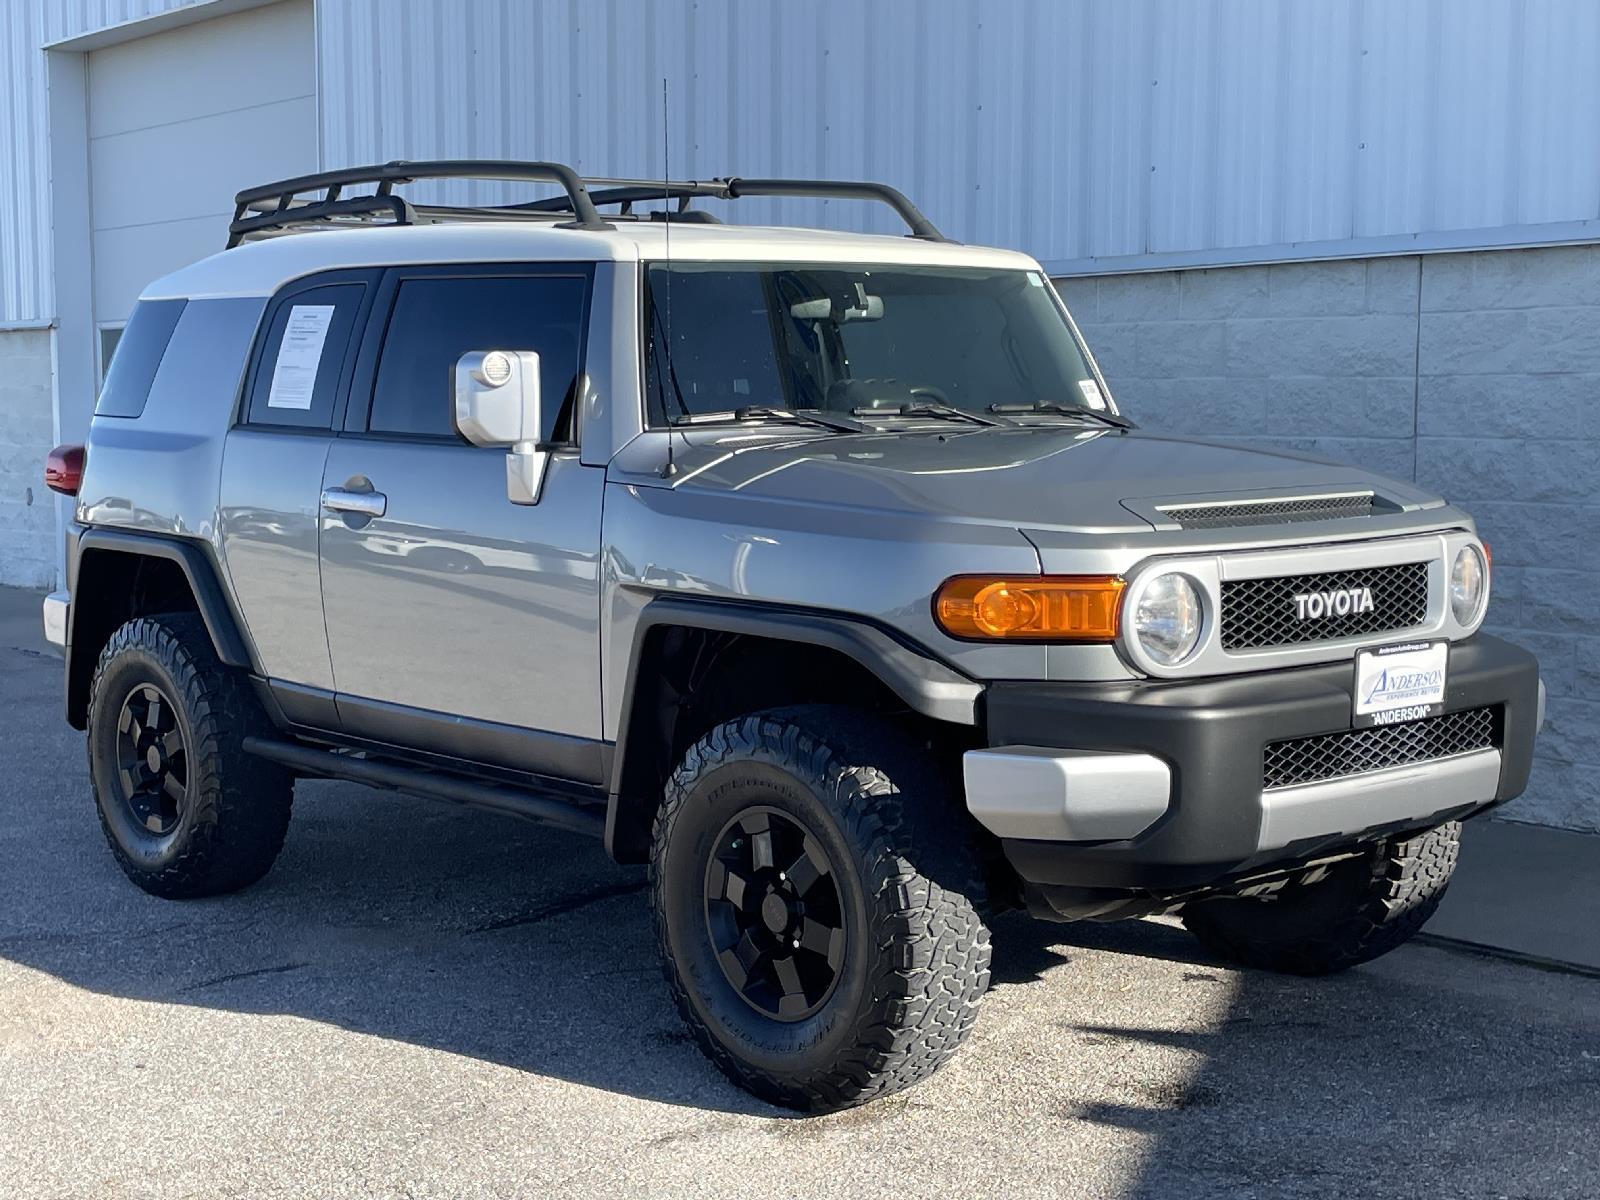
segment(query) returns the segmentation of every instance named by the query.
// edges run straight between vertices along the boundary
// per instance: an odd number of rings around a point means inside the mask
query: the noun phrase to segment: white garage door
[[[174,269],[224,248],[233,194],[242,187],[317,169],[315,40],[311,0],[292,0],[216,18],[90,52],[88,64],[88,107],[95,318],[110,344],[146,283]]]

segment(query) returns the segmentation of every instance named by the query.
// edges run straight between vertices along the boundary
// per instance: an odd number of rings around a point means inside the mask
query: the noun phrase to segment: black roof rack
[[[908,225],[911,236],[932,241],[949,241],[902,192],[885,184],[848,181],[726,177],[702,182],[580,177],[573,169],[560,163],[489,160],[403,161],[310,174],[239,191],[227,245],[232,248],[253,232],[336,219],[388,215],[394,225],[451,219],[525,219],[529,215],[567,216],[564,227],[603,231],[615,228],[598,214],[597,206],[619,206],[622,219],[633,219],[633,203],[677,199],[676,214],[654,212],[651,219],[716,220],[709,214],[688,208],[694,198],[736,199],[742,197],[841,198],[875,200],[889,205]],[[392,193],[396,184],[449,178],[557,183],[565,195],[513,205],[460,207],[414,204]],[[343,197],[344,187],[376,184],[374,193]],[[319,199],[301,194],[323,192]]]

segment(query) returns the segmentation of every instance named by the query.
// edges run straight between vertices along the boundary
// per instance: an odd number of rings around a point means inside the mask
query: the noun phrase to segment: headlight
[[[1471,626],[1481,616],[1488,591],[1488,573],[1484,555],[1477,545],[1469,543],[1458,551],[1452,567],[1450,579],[1450,598],[1453,615],[1461,626]]]
[[[1198,589],[1187,577],[1176,573],[1164,573],[1153,577],[1144,583],[1132,602],[1131,627],[1141,649],[1161,666],[1173,666],[1184,660],[1194,649],[1200,638],[1202,622],[1202,603]]]

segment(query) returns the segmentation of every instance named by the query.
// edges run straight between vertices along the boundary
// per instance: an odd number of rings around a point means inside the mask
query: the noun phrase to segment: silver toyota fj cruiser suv
[[[770,1102],[818,1111],[858,1103],[921,1080],[969,1034],[990,975],[989,913],[1018,906],[1046,919],[1116,919],[1174,911],[1212,953],[1248,965],[1314,975],[1371,959],[1408,939],[1436,908],[1456,860],[1460,824],[1523,790],[1543,699],[1534,658],[1482,632],[1490,559],[1467,514],[1410,485],[1321,460],[1142,433],[1122,414],[1040,265],[1025,254],[952,244],[901,194],[883,185],[790,180],[586,181],[559,163],[426,162],[326,172],[240,192],[229,249],[150,285],[130,319],[99,399],[86,446],[53,451],[49,482],[76,498],[64,591],[46,600],[45,626],[66,654],[66,719],[85,731],[98,815],[121,868],[147,892],[182,898],[241,889],[266,873],[283,844],[297,777],[336,777],[476,805],[598,835],[618,863],[649,863],[657,935],[673,998],[701,1047],[732,1079]],[[755,196],[851,198],[888,203],[911,228],[909,238],[721,224],[696,202]],[[556,185],[554,197],[499,207],[434,207],[402,198],[396,184],[463,176]]]

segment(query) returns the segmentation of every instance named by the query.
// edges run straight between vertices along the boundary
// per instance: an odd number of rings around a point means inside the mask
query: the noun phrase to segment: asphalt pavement
[[[843,1114],[808,1119],[762,1105],[726,1083],[684,1036],[658,974],[640,872],[611,866],[596,843],[515,821],[341,784],[301,783],[286,851],[267,880],[239,896],[179,904],[152,899],[126,883],[104,847],[87,787],[82,739],[60,719],[60,662],[21,638],[0,642],[0,1197],[679,1196],[1600,1197],[1600,978],[1419,944],[1329,981],[1287,979],[1218,966],[1171,922],[1048,927],[1012,917],[996,923],[995,985],[974,1038],[947,1070],[914,1091]]]

